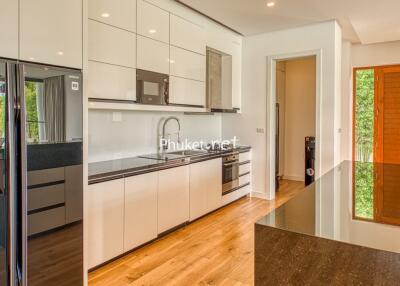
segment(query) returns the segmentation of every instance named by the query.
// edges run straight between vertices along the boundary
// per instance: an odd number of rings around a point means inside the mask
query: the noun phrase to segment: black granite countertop
[[[165,161],[166,160],[160,160],[143,158],[143,156],[98,162],[90,163],[88,168],[89,184],[92,184],[117,179],[151,172],[185,165],[207,160],[218,158],[227,153],[227,151],[215,151],[213,152],[204,152],[204,153],[191,156],[174,156],[174,159]],[[241,146],[234,149],[233,151],[237,151],[241,153],[250,151],[251,147],[247,146]]]
[[[400,253],[400,165],[366,163],[346,161],[324,175],[314,183],[307,187],[299,194],[277,209],[258,221],[256,226],[264,226],[315,237],[319,237],[360,246]]]

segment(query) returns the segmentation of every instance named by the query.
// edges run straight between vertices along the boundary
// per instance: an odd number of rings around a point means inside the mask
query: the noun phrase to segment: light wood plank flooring
[[[254,272],[254,223],[259,219],[297,194],[303,189],[305,183],[283,180],[279,192],[275,201],[267,201],[255,198],[244,198],[158,240],[119,259],[89,274],[89,286],[149,285],[252,285]]]

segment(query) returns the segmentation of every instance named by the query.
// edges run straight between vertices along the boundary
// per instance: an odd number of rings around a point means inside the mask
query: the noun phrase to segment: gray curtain
[[[64,108],[65,104],[64,87],[64,76],[58,76],[56,77],[46,78],[44,81],[44,98],[45,128],[47,139],[49,143],[59,143],[65,141],[65,112]]]

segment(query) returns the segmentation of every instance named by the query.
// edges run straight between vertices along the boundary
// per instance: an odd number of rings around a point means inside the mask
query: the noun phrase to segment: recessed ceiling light
[[[58,51],[57,54],[58,55],[62,56],[64,53],[62,51]]]
[[[34,60],[34,57],[29,57],[29,60]]]
[[[103,13],[102,12],[101,17],[105,18],[109,18],[110,16],[110,14],[108,13]]]
[[[275,2],[267,2],[267,7],[274,7],[275,6]]]
[[[149,32],[150,34],[154,34],[158,31],[154,29],[150,29]]]

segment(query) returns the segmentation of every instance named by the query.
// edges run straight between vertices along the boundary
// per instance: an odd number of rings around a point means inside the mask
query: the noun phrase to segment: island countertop
[[[255,285],[287,285],[296,281],[302,285],[396,285],[400,279],[400,165],[363,163],[346,161],[324,175],[286,203],[258,221],[255,227]]]

